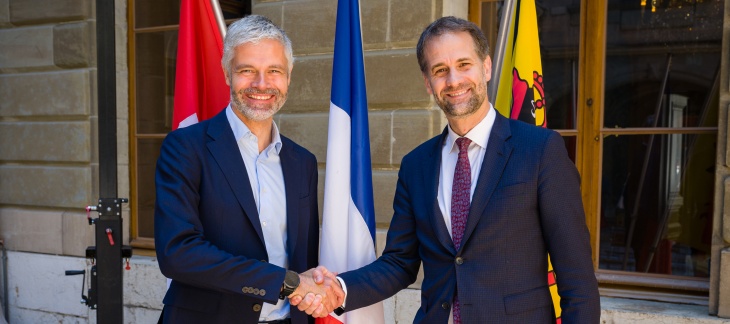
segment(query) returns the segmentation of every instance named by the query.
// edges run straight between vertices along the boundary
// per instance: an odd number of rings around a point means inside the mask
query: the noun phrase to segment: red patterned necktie
[[[468,147],[472,141],[464,137],[460,137],[455,141],[459,148],[458,158],[453,179],[451,209],[452,237],[453,242],[457,252],[460,247],[469,211],[470,205],[471,175],[471,169],[468,154]],[[461,324],[460,305],[457,292],[454,297],[453,308],[453,324]]]

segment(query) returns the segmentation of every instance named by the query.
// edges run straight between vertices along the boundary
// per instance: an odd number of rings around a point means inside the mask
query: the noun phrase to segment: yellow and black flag
[[[542,70],[537,23],[536,9],[534,0],[514,0],[515,5],[510,18],[509,32],[504,47],[502,65],[500,71],[497,93],[494,105],[501,114],[509,118],[521,120],[542,127],[547,127]]]

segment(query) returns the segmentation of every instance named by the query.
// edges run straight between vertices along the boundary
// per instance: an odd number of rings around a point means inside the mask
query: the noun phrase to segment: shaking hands
[[[289,296],[290,304],[297,307],[300,310],[316,318],[326,316],[344,303],[345,294],[339,282],[336,278],[336,273],[330,272],[323,266],[319,266],[300,274],[300,283],[296,290]]]

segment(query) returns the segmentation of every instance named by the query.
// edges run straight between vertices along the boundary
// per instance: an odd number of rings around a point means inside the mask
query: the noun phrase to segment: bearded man
[[[164,139],[156,171],[155,242],[160,269],[171,282],[165,297],[161,322],[169,323],[312,323],[311,314],[328,314],[345,294],[327,277],[322,284],[315,284],[312,275],[299,274],[318,265],[319,225],[317,191],[317,162],[313,154],[279,133],[273,116],[285,103],[293,65],[291,41],[281,29],[262,16],[252,15],[232,23],[225,38],[222,65],[231,93],[231,102],[222,112],[208,120],[172,132]],[[292,308],[287,297],[305,301],[308,307]]]
[[[415,282],[422,263],[424,271],[420,307],[416,313],[413,323],[555,323],[555,316],[547,275],[549,252],[556,275],[563,323],[599,323],[600,301],[580,192],[579,175],[565,148],[565,143],[558,133],[501,116],[487,99],[487,84],[490,79],[492,66],[486,37],[475,24],[456,17],[442,17],[424,29],[417,45],[417,56],[427,90],[444,113],[448,124],[440,135],[420,145],[404,157],[400,168],[393,206],[394,211],[382,256],[366,267],[340,274],[347,293],[343,310],[348,311],[364,307],[389,297]]]

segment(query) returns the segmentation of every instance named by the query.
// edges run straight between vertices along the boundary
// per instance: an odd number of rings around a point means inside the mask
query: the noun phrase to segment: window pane
[[[570,159],[575,163],[576,162],[577,144],[577,140],[576,136],[564,136],[562,137],[565,143],[566,150]]]
[[[251,13],[251,0],[219,0],[220,7],[224,17],[224,19],[236,19],[241,18]]]
[[[164,31],[166,32],[141,33],[136,35],[136,73],[135,94],[137,134],[167,134],[171,129],[171,125],[174,94],[175,67],[177,44],[177,31]]]
[[[604,138],[601,221],[601,234],[599,268],[605,269],[700,277],[709,277],[710,248],[714,186],[715,149],[717,134],[632,135],[610,136]]]
[[[140,28],[171,25],[175,25],[179,24],[180,6],[180,0],[137,0],[134,2],[135,20],[135,27]]]
[[[545,98],[547,109],[547,127],[553,129],[576,129],[577,72],[578,48],[580,36],[580,6],[578,1],[561,0],[536,2],[536,9],[538,17],[538,27],[540,43],[540,48],[544,78]]]
[[[718,0],[694,1],[646,1],[643,7],[640,1],[610,0],[607,27],[606,90],[604,126],[608,128],[651,127],[698,127],[707,111],[711,90],[718,80],[720,58],[724,1]],[[669,112],[677,106],[681,106],[682,111]]]
[[[155,189],[155,182],[154,182],[156,162],[159,156],[160,149],[162,144],[162,139],[138,139],[137,144],[137,150],[138,154],[137,163],[137,189],[138,193],[137,210],[137,232],[139,237],[154,237],[154,217]]]

